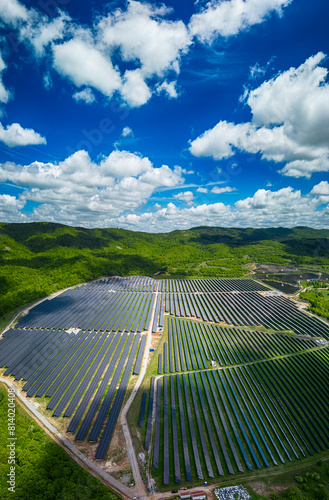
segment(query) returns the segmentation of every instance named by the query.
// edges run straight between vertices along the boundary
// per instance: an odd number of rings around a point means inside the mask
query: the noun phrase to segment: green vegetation
[[[9,491],[7,482],[9,470],[7,441],[8,433],[8,416],[7,393],[6,389],[1,384],[0,392],[0,498],[4,500],[12,498],[26,500],[30,499],[37,500],[55,500],[60,499],[67,500],[80,499],[115,500],[119,498],[97,479],[91,475],[72,460],[62,448],[51,440],[48,436],[21,408],[17,403],[15,420],[16,448],[15,479],[16,483],[15,492]]]
[[[11,224],[0,223],[0,317],[25,303],[33,301],[68,286],[94,279],[103,275],[118,275],[125,276],[135,274],[151,275],[160,271],[162,275],[200,277],[237,277],[245,275],[249,263],[273,263],[310,266],[324,269],[329,267],[328,230],[317,230],[306,228],[282,229],[231,229],[202,227],[163,234],[150,234],[117,229],[93,229],[77,228],[50,223]]]
[[[266,480],[265,477],[263,486],[269,491],[266,497],[253,492],[252,488],[248,488],[252,500],[264,500],[268,498],[272,500],[329,500],[329,472],[328,459],[318,461],[312,465],[305,466],[298,471],[298,475],[294,475],[292,471],[283,473],[275,476],[269,476]],[[279,490],[279,493],[273,492],[275,489]]]
[[[328,285],[321,283],[315,283],[312,287],[304,292],[300,293],[300,298],[306,300],[310,303],[309,310],[316,314],[325,318],[329,319],[329,292]]]

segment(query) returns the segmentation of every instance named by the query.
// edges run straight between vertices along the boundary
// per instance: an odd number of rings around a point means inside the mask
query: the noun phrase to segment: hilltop
[[[113,228],[103,229],[89,229],[45,222],[21,224],[0,223],[0,316],[23,304],[44,296],[62,288],[93,279],[103,275],[118,275],[125,276],[135,274],[153,275],[157,273],[164,275],[203,277],[226,277],[247,275],[255,263],[274,263],[323,269],[329,269],[329,230],[316,230],[308,227],[255,229],[247,228],[196,227],[189,230],[178,230],[167,233],[145,233]]]

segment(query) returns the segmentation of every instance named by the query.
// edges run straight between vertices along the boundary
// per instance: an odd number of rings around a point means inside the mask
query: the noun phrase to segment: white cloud
[[[131,107],[139,107],[143,105],[148,102],[151,97],[152,93],[150,89],[145,82],[144,78],[140,70],[138,69],[131,71],[126,71],[124,75],[123,84],[120,90],[120,92],[123,98],[128,104]]]
[[[197,188],[197,192],[204,193],[204,194],[208,193],[208,189],[207,188],[199,187]]]
[[[74,93],[72,97],[77,102],[82,101],[88,104],[94,103],[96,99],[94,94],[92,90],[88,87],[81,91],[77,92]]]
[[[230,193],[231,192],[236,191],[236,188],[232,188],[228,186],[226,187],[220,187],[216,186],[211,189],[211,193],[216,194]]]
[[[54,64],[57,71],[71,80],[76,86],[87,85],[95,88],[110,98],[114,91],[119,91],[125,103],[132,107],[139,107],[148,102],[154,92],[165,92],[171,99],[178,96],[174,82],[161,81],[170,72],[179,73],[180,58],[187,50],[191,42],[187,29],[182,21],[170,21],[163,18],[169,11],[165,6],[157,7],[151,4],[130,0],[125,11],[118,9],[112,12],[106,17],[100,18],[94,28],[95,35],[77,28],[73,33],[73,38],[65,43],[54,45]],[[123,72],[122,63],[131,62],[135,67]],[[114,70],[111,59],[115,51],[117,65]],[[148,83],[152,78],[152,86]]]
[[[16,0],[0,0],[0,18],[5,22],[12,25],[16,25],[18,21],[27,20],[29,15],[27,9],[21,3]]]
[[[190,30],[193,36],[199,37],[200,41],[210,43],[218,36],[228,37],[239,33],[246,30],[252,26],[263,22],[271,13],[275,12],[281,14],[283,8],[290,4],[292,0],[212,0],[206,4],[205,8],[199,13],[193,15],[190,22]]]
[[[255,209],[270,209],[275,207],[278,211],[282,207],[288,211],[292,210],[291,203],[295,202],[301,199],[301,191],[293,191],[293,188],[289,187],[275,192],[269,191],[271,190],[260,189],[255,193],[253,197],[249,197],[243,200],[239,200],[235,204],[237,208],[246,210]]]
[[[44,87],[48,90],[53,87],[53,82],[49,72],[47,72],[43,77],[43,81]]]
[[[122,133],[122,137],[134,137],[134,135],[133,130],[129,127],[127,126],[123,128]]]
[[[194,196],[192,191],[184,191],[173,195],[173,198],[189,203],[194,199]]]
[[[318,66],[325,56],[322,52],[308,59],[298,68],[291,68],[272,79],[263,83],[260,87],[245,94],[245,100],[252,113],[252,122],[237,124],[221,121],[212,129],[208,130],[196,139],[190,142],[190,150],[193,155],[199,157],[208,156],[218,160],[233,156],[236,150],[245,151],[253,154],[260,153],[263,159],[278,162],[287,162],[280,172],[284,175],[295,177],[310,177],[313,172],[329,171],[329,85],[326,81],[328,70]]]
[[[320,172],[329,172],[329,153],[327,156],[326,154],[322,156],[313,160],[306,159],[291,161],[281,170],[279,172],[286,176],[291,177],[297,178],[302,177],[310,178],[313,173]]]
[[[184,183],[180,166],[172,169],[165,165],[155,169],[149,159],[124,151],[114,151],[107,157],[101,159],[96,163],[92,161],[86,151],[78,151],[60,163],[49,163],[35,162],[29,165],[19,165],[9,162],[2,164],[0,168],[0,182],[11,182],[17,186],[30,186],[22,191],[20,199],[23,203],[29,200],[43,204],[34,213],[35,220],[40,220],[44,217],[53,210],[53,220],[86,225],[98,225],[108,218],[120,215],[125,210],[131,212],[147,202],[154,192],[162,187],[171,188]]]
[[[13,208],[17,209],[16,208],[20,209],[24,207],[25,203],[13,196],[12,196],[5,194],[4,195],[0,195],[0,211],[3,211],[12,210]]]
[[[231,220],[230,208],[221,203],[209,205],[204,204],[187,208],[179,209],[174,203],[170,203],[164,208],[160,209],[153,213],[145,213],[141,215],[135,216],[133,220],[128,216],[123,215],[113,221],[112,224],[118,224],[119,226],[131,229],[136,228],[153,232],[166,231],[170,231],[174,229],[187,229],[194,226],[203,225],[226,224]]]
[[[150,172],[153,170],[152,164],[148,158],[143,158],[138,155],[125,151],[113,151],[108,157],[103,160],[100,165],[102,174],[107,175],[118,178],[130,176],[137,176],[143,173]]]
[[[329,185],[328,181],[321,181],[320,183],[314,186],[311,192],[311,194],[316,196],[321,195],[329,195]]]
[[[250,70],[250,78],[253,79],[263,76],[266,72],[266,67],[261,67],[258,62],[257,63],[249,68]]]
[[[28,221],[28,218],[19,211],[25,206],[25,202],[16,198],[16,197],[5,194],[6,195],[0,195],[0,220],[8,222],[21,222]]]
[[[187,29],[182,21],[168,21],[162,18],[170,11],[164,6],[158,7],[148,3],[141,3],[137,1],[129,0],[127,10],[117,10],[101,20],[98,27],[101,42],[111,49],[119,48],[124,61],[136,61],[140,66],[143,74],[147,77],[154,75],[163,76],[166,71],[171,70],[178,71],[181,54],[186,51],[191,42]]]
[[[321,181],[320,183],[314,186],[310,193],[311,196],[315,196],[319,198],[318,199],[319,204],[328,204],[329,202],[329,183],[326,181]]]
[[[5,87],[2,81],[2,72],[6,69],[6,65],[0,53],[0,102],[4,103],[5,104],[7,103],[11,96],[11,94]]]
[[[190,152],[197,157],[212,157],[216,160],[220,160],[235,155],[232,146],[237,147],[241,138],[248,135],[250,128],[250,124],[240,124],[236,125],[233,123],[229,123],[225,121],[220,121],[214,128],[207,131],[193,141],[190,142]]]
[[[156,88],[157,93],[159,94],[163,92],[164,92],[171,98],[176,98],[178,97],[178,93],[176,87],[176,82],[174,81],[167,83],[169,82],[165,81],[163,83],[158,85]]]
[[[99,15],[89,29],[80,25],[59,9],[61,2],[39,3],[37,7],[28,9],[16,0],[0,0],[0,16],[4,21],[19,29],[19,40],[33,47],[35,56],[39,58],[44,56],[51,60],[52,66],[59,74],[68,79],[79,89],[84,86],[94,88],[110,99],[116,91],[130,107],[138,107],[147,103],[153,94],[165,93],[171,100],[178,97],[175,78],[172,73],[179,74],[182,57],[189,51],[195,35],[204,40],[212,39],[217,33],[231,35],[242,29],[262,21],[273,11],[280,13],[283,7],[289,4],[291,0],[214,0],[208,3],[203,11],[192,16],[189,28],[180,20],[171,20],[165,17],[173,10],[164,5],[160,6],[135,0],[128,0],[123,8],[113,8],[107,16]],[[74,96],[80,96],[78,91]]]
[[[33,46],[35,53],[38,58],[44,55],[46,47],[53,42],[62,40],[69,29],[71,18],[63,12],[59,12],[58,16],[50,20],[47,16],[42,16],[39,12],[34,9],[31,9],[28,14],[27,22],[20,27],[20,39]]]
[[[26,129],[22,128],[20,124],[16,123],[11,124],[4,127],[0,122],[0,141],[10,147],[32,145],[42,144],[46,144],[46,139],[38,133],[31,129]]]
[[[275,192],[260,189],[251,197],[236,202],[234,206],[226,205],[222,203],[204,204],[187,208],[179,208],[171,202],[164,208],[159,209],[155,212],[136,215],[132,218],[124,215],[109,221],[111,225],[134,229],[156,232],[163,231],[171,231],[175,229],[186,229],[202,225],[229,227],[250,227],[250,219],[253,227],[294,227],[300,225],[322,228],[329,227],[329,212],[327,207],[319,210],[322,201],[309,195],[303,196],[300,191],[295,191],[290,186]],[[323,190],[327,187],[319,189]]]
[[[121,81],[120,74],[114,68],[110,59],[106,57],[89,42],[80,38],[76,38],[62,44],[53,45],[54,61],[54,65],[56,69],[62,76],[67,77],[78,87],[85,86],[89,86],[95,88],[108,97],[112,96],[115,90],[118,90],[121,86]]]

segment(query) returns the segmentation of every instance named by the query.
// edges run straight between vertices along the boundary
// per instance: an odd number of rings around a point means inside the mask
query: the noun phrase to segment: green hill
[[[248,273],[248,264],[257,263],[275,263],[325,269],[329,268],[329,230],[317,230],[305,227],[257,229],[198,227],[186,230],[158,234],[137,232],[120,229],[89,229],[49,223],[12,224],[0,223],[0,316],[21,305],[65,287],[96,278],[103,275],[120,275],[143,274],[151,276],[159,271],[168,275],[202,277],[221,277],[242,276]]]

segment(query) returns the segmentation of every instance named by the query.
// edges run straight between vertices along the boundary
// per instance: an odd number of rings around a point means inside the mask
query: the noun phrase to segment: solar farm
[[[138,383],[128,419],[136,453],[143,452],[146,458],[140,466],[142,476],[147,486],[153,479],[159,489],[180,484],[193,485],[205,481],[217,482],[223,477],[292,462],[328,449],[329,445],[329,390],[327,382],[329,371],[329,324],[303,311],[295,301],[260,282],[250,279],[157,279],[142,276],[116,277],[105,278],[71,288],[34,306],[1,336],[0,363],[4,375],[19,383],[26,397],[46,402],[45,416],[64,421],[67,435],[74,443],[95,444],[93,458],[99,462],[109,459],[109,448],[118,423],[121,410],[126,403],[133,387]],[[141,370],[147,361],[146,374]]]
[[[165,328],[155,354],[155,358],[136,400],[132,412],[139,413],[131,417],[131,426],[136,425],[135,447],[148,453],[149,461],[146,467],[146,475],[162,486],[198,484],[202,481],[220,481],[221,477],[257,470],[292,462],[328,449],[329,438],[328,399],[329,345],[329,324],[306,313],[291,298],[271,290],[263,284],[252,280],[224,279],[220,280],[163,280],[159,288],[165,313]]]

